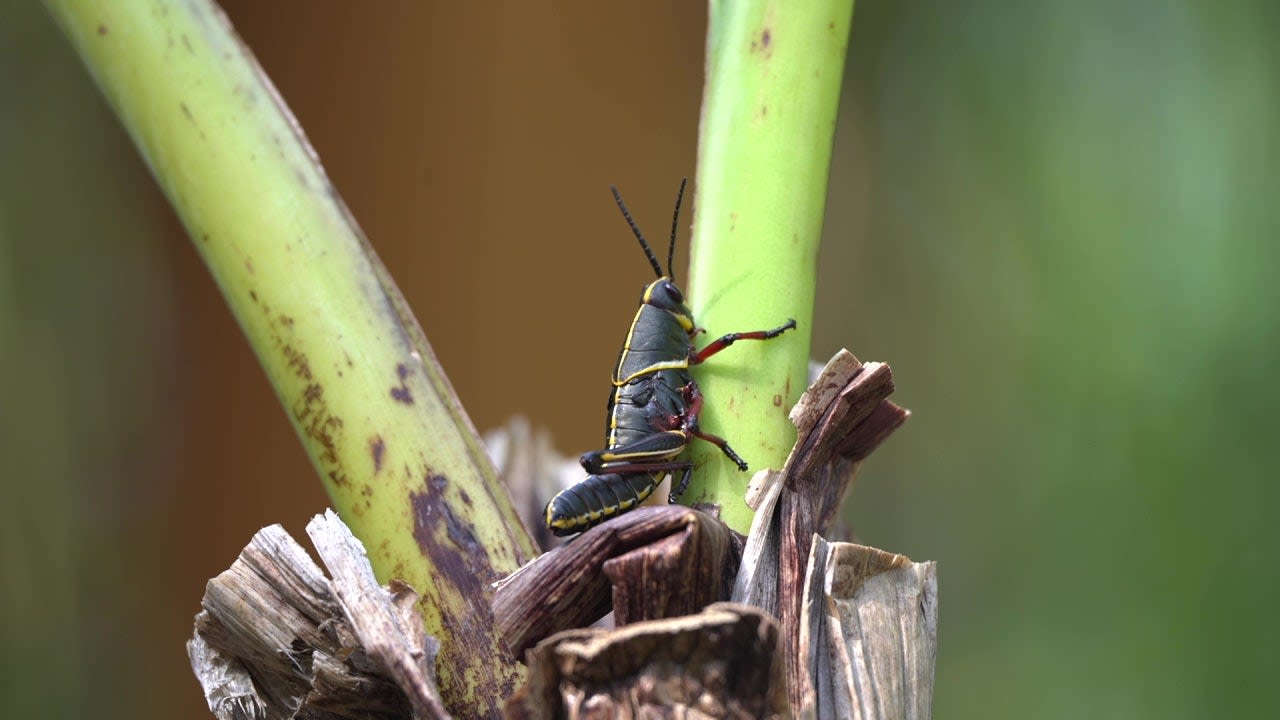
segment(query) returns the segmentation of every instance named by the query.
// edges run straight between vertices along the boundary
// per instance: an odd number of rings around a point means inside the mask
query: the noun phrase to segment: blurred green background
[[[941,628],[935,707],[937,718],[1191,718],[1265,715],[1280,664],[1277,404],[1280,360],[1280,183],[1280,5],[1268,2],[934,2],[861,2],[856,11],[831,187],[813,347],[821,359],[845,345],[864,359],[890,361],[912,421],[867,464],[849,503],[852,521],[865,542],[939,563]],[[185,237],[87,75],[37,3],[9,2],[0,12],[0,522],[1,717],[208,718],[182,649],[206,579],[221,571],[259,526],[281,521],[294,533],[327,503],[271,391]],[[551,428],[567,454],[597,445],[602,383],[646,273],[606,191],[619,183],[644,228],[663,225],[677,178],[693,171],[706,9],[700,3],[465,6],[238,0],[223,5],[307,130],[331,175],[407,295],[478,427],[489,428],[520,412]]]

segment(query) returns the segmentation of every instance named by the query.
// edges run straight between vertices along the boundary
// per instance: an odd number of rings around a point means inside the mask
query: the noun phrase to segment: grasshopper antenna
[[[638,240],[656,274],[659,278],[663,277],[663,272],[660,264],[625,205],[616,187],[611,184],[610,188],[617,204],[633,233]]]
[[[680,210],[687,181],[687,177],[682,178],[675,205],[667,260],[668,276],[674,281],[673,262]]]

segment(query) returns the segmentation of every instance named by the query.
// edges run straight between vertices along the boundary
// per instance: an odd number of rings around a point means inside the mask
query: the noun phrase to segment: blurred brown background
[[[1280,348],[1276,190],[1280,89],[1275,6],[1265,2],[957,3],[859,3],[832,174],[814,342],[819,359],[846,345],[863,358],[891,361],[912,420],[866,467],[849,513],[866,542],[940,563],[941,644],[936,705],[939,717],[1195,717],[1241,715],[1272,705],[1278,628],[1276,382]],[[273,394],[185,236],[89,79],[38,5],[13,3],[0,10],[0,442],[3,459],[0,717],[208,717],[182,649],[206,579],[224,568],[258,527],[279,521],[296,534],[327,502]],[[663,228],[679,176],[693,175],[706,9],[699,3],[450,4],[224,1],[223,5],[307,131],[330,174],[407,296],[478,428],[486,429],[519,412],[550,428],[568,454],[597,445],[606,373],[648,270],[608,195],[618,183],[644,228]]]

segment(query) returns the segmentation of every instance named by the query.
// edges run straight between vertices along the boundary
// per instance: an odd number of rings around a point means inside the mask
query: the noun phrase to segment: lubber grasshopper
[[[658,277],[644,288],[639,309],[633,319],[614,370],[607,410],[606,449],[584,453],[579,461],[589,474],[584,480],[554,496],[545,509],[545,523],[555,535],[567,535],[579,532],[643,503],[668,473],[682,472],[680,481],[669,494],[668,502],[674,502],[688,486],[694,463],[676,459],[694,437],[713,443],[744,472],[748,465],[722,438],[700,431],[698,420],[704,398],[688,370],[741,339],[767,340],[795,327],[793,318],[776,329],[726,334],[698,351],[692,339],[704,329],[697,327],[681,292],[673,281],[672,265],[680,207],[686,183],[682,179],[673,218],[666,274],[625,206],[615,186],[611,188],[616,202]]]

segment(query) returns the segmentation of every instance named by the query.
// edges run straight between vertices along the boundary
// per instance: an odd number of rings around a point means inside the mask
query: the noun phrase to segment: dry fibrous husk
[[[697,614],[633,624],[613,631],[587,629],[562,632],[542,642],[527,654],[529,673],[527,683],[508,704],[507,717],[525,720],[560,718],[782,718],[788,716],[783,681],[777,621],[759,609],[728,603],[715,603]]]
[[[434,665],[438,642],[426,634],[416,606],[419,595],[406,585],[394,581],[388,589],[378,586],[362,546],[332,510],[311,520],[307,530],[332,578],[327,578],[302,547],[277,524],[260,530],[230,568],[209,582],[187,651],[213,714],[221,720],[295,718],[338,720],[346,718],[448,718],[435,684]]]
[[[894,390],[891,369],[884,363],[862,363],[844,349],[830,360],[790,413],[797,430],[797,440],[782,469],[758,473],[751,486],[756,512],[731,600],[759,606],[780,618],[787,664],[787,680],[792,707],[799,708],[806,697],[804,670],[808,663],[800,648],[801,612],[812,538],[828,532],[866,456],[905,421],[910,413],[886,399]]]
[[[802,717],[871,720],[929,720],[931,712],[937,636],[937,591],[935,563],[914,563],[904,556],[850,543],[829,543],[815,535],[809,559],[799,637],[799,656],[804,659],[799,713]]]

